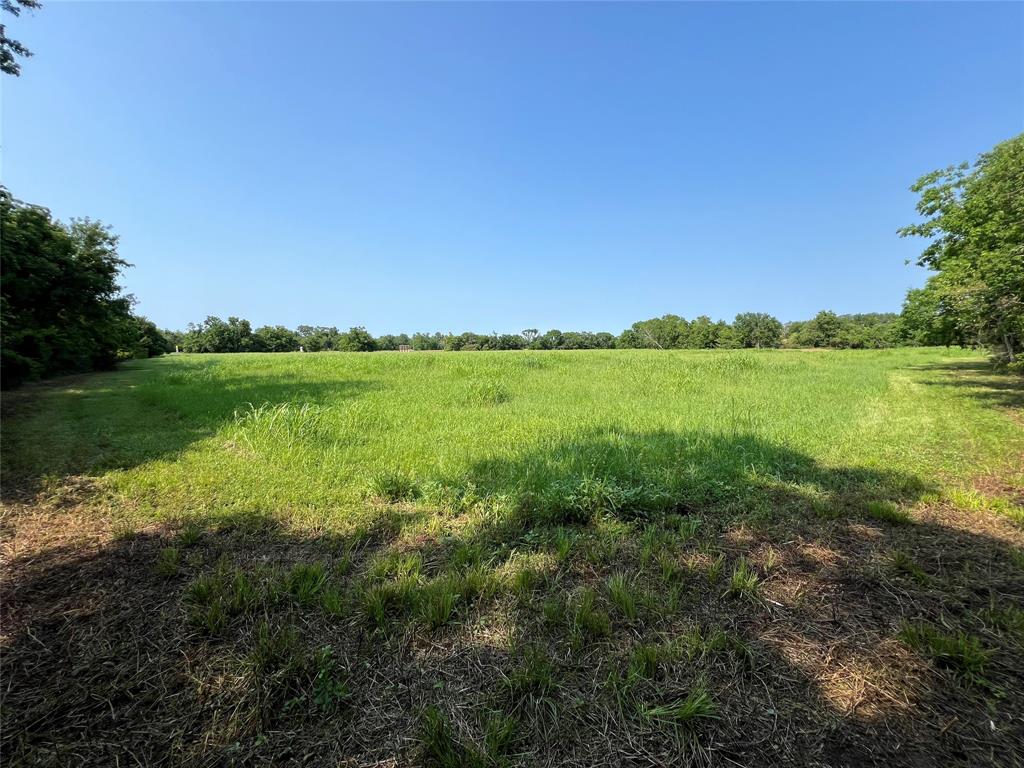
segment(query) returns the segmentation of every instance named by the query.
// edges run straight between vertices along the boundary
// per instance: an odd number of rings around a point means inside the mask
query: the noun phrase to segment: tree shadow
[[[113,470],[126,470],[157,459],[172,460],[192,445],[211,436],[236,419],[237,412],[266,403],[321,406],[354,397],[378,385],[374,380],[362,379],[317,382],[284,372],[261,371],[253,376],[215,360],[170,361],[157,358],[137,365],[125,364],[120,370],[54,379],[4,395],[3,499],[9,501],[31,499],[46,485],[61,486],[70,480]]]
[[[918,366],[914,369],[938,373],[937,377],[924,381],[925,385],[953,389],[986,405],[1016,410],[1024,408],[1024,376],[995,368],[992,364],[978,361],[958,361]]]
[[[381,506],[379,527],[342,534],[287,528],[268,515],[211,519],[200,534],[156,528],[118,537],[75,510],[40,510],[12,523],[20,535],[7,547],[3,584],[3,757],[12,763],[106,765],[133,760],[141,764],[431,764],[422,729],[422,711],[434,705],[449,724],[456,764],[471,764],[468,744],[484,751],[494,717],[511,717],[517,726],[506,752],[488,754],[494,765],[1011,765],[1024,759],[1022,671],[1013,610],[1024,611],[1024,549],[1020,530],[998,520],[933,505],[906,521],[890,511],[932,490],[932,483],[894,470],[824,466],[798,451],[750,436],[604,430],[502,461],[481,461],[460,477],[440,478],[454,503]],[[513,579],[491,597],[463,598],[450,620],[433,630],[398,608],[382,627],[369,620],[362,601],[382,556],[419,556],[425,581],[459,572],[455,554],[467,552],[495,574],[519,562],[537,563],[538,581]],[[285,584],[212,636],[194,622],[189,603],[198,582],[222,573],[251,585]],[[956,664],[900,639],[905,621],[975,636],[989,655],[982,678],[968,680]],[[345,598],[339,611],[288,594],[289,568],[320,562]],[[654,707],[679,701],[700,685],[710,691],[716,718],[675,724],[643,714]],[[328,646],[348,686],[342,707],[320,709],[322,674],[303,665]],[[696,650],[661,661],[650,675],[630,678],[633,653],[644,644]],[[294,632],[303,654],[275,665],[267,660],[267,625]],[[626,573],[638,597],[636,617],[626,617],[607,591],[608,578]],[[607,630],[580,635],[577,607],[588,589],[608,621]],[[746,561],[761,581],[750,595],[729,594],[730,575]],[[550,667],[551,683],[529,677],[537,666],[535,652]],[[174,569],[164,565],[170,546],[179,553]],[[730,639],[717,647],[710,640],[719,629]]]

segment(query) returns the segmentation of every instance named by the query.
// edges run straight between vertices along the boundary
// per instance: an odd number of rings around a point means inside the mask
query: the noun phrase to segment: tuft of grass
[[[184,597],[190,623],[210,636],[221,636],[235,617],[251,612],[263,597],[248,575],[238,568],[231,569],[222,561],[212,573],[200,575],[185,588]]]
[[[757,597],[760,587],[761,579],[745,557],[741,556],[737,560],[729,580],[726,596],[735,598],[742,597],[753,599]]]
[[[899,634],[900,639],[907,645],[918,652],[930,658],[939,666],[950,670],[962,677],[975,682],[984,682],[984,672],[992,651],[983,648],[979,639],[975,636],[960,631],[953,633],[945,632],[936,625],[926,622],[911,623],[905,622]]]
[[[480,562],[463,571],[458,577],[459,583],[459,591],[467,603],[476,600],[488,600],[496,594],[500,586],[500,581],[492,569]]]
[[[552,628],[564,625],[566,622],[567,613],[565,601],[559,596],[552,595],[545,599],[542,605],[542,613],[544,622],[547,626]]]
[[[188,519],[178,532],[176,539],[179,546],[188,548],[195,545],[200,541],[204,533],[204,526],[200,521],[193,519]]]
[[[870,517],[874,519],[896,525],[906,525],[912,523],[913,521],[909,513],[892,502],[886,501],[869,501],[866,505],[866,514]]]
[[[486,756],[473,749],[462,744],[457,738],[454,730],[446,717],[435,707],[431,706],[424,710],[421,720],[421,733],[420,737],[423,751],[422,763],[429,768],[486,768],[488,762]]]
[[[313,403],[293,403],[287,402],[275,404],[267,402],[257,406],[249,402],[244,408],[234,410],[234,421],[240,441],[255,453],[275,454],[283,449],[290,450],[317,441],[321,435],[325,413],[324,409]]]
[[[709,561],[705,568],[705,575],[708,582],[712,584],[717,583],[720,579],[725,560],[725,554],[719,554]]]
[[[380,579],[391,578],[401,579],[406,578],[418,578],[422,570],[422,557],[417,553],[389,553],[373,561],[368,574],[374,578]]]
[[[685,542],[694,538],[702,523],[700,518],[689,516],[685,516],[678,522],[678,533],[681,541]]]
[[[454,615],[457,603],[461,597],[456,579],[449,576],[441,576],[428,583],[421,588],[416,596],[415,609],[416,614],[431,631],[435,630],[448,623]]]
[[[702,685],[693,689],[685,698],[672,703],[642,709],[642,714],[649,719],[660,720],[665,720],[685,725],[693,725],[702,720],[717,718],[717,707],[706,689]]]
[[[345,612],[345,597],[342,591],[333,586],[327,586],[320,590],[318,597],[318,602],[322,611],[329,616],[336,618],[341,617]]]
[[[259,676],[283,672],[289,675],[296,674],[304,667],[305,657],[298,633],[294,628],[287,626],[275,626],[264,620],[258,625],[254,644],[247,658],[247,662],[254,675]]]
[[[930,583],[931,578],[913,559],[908,553],[902,550],[894,550],[889,553],[888,559],[890,567],[897,573],[908,576],[921,586],[925,586]]]
[[[528,600],[533,594],[540,584],[542,579],[542,575],[538,571],[528,566],[517,569],[512,576],[511,587],[513,593],[523,600]]]
[[[695,627],[676,638],[672,645],[674,652],[679,654],[691,661],[696,660],[704,661],[713,658],[730,657],[746,665],[752,661],[753,654],[749,646],[739,637],[721,628],[712,628],[706,631],[699,627]]]
[[[407,473],[399,470],[388,470],[376,474],[371,478],[368,491],[370,496],[391,503],[395,503],[415,500],[420,494],[420,489],[414,478]]]
[[[661,578],[666,584],[674,584],[682,579],[684,571],[678,559],[674,554],[666,553],[662,553],[657,557],[657,561]]]
[[[656,644],[642,644],[635,647],[630,655],[628,670],[629,678],[638,678],[649,679],[654,677],[666,657],[665,649],[661,646]]]
[[[584,588],[577,597],[572,612],[572,631],[574,643],[579,646],[586,640],[606,637],[610,634],[611,624],[608,615],[597,607],[597,596],[595,591],[589,588]]]
[[[163,577],[168,578],[178,575],[180,568],[180,551],[175,547],[168,547],[160,550],[155,568],[156,573]]]
[[[985,622],[1001,632],[1010,634],[1020,641],[1024,641],[1024,611],[1013,605],[999,605],[993,600],[992,604],[980,613],[980,618]]]
[[[363,584],[358,593],[358,600],[365,615],[379,628],[384,628],[390,618],[402,612],[415,603],[419,583],[415,577],[405,577],[396,580]]]
[[[522,651],[519,665],[513,670],[506,680],[506,684],[513,697],[518,700],[526,698],[540,699],[547,695],[553,688],[555,683],[555,674],[554,667],[548,657],[542,649],[532,646],[528,646]]]
[[[608,580],[607,588],[611,601],[628,621],[635,621],[637,617],[637,601],[632,588],[631,582],[624,573],[613,574]]]
[[[306,607],[314,604],[318,599],[327,582],[327,572],[322,563],[307,564],[303,563],[296,563],[288,572],[285,578],[285,587],[287,591],[301,606]]]
[[[509,401],[512,396],[508,387],[503,381],[487,380],[478,380],[471,383],[467,397],[467,402],[474,405],[489,406],[497,406]]]
[[[575,533],[571,530],[560,525],[556,530],[554,536],[554,546],[557,557],[560,562],[568,560],[569,556],[573,549],[576,539]]]

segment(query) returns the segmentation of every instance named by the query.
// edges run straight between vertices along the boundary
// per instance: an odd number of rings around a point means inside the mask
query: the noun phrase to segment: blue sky
[[[906,265],[922,244],[897,238],[894,230],[915,218],[910,183],[927,170],[968,159],[1024,129],[1024,4],[620,4],[52,3],[8,26],[36,55],[2,83],[3,182],[16,197],[50,207],[57,217],[93,216],[114,226],[131,269],[124,280],[143,312],[164,327],[180,328],[209,314],[243,316],[259,324],[364,325],[375,333],[422,330],[516,331],[527,327],[618,331],[636,320],[669,312],[729,319],[739,311],[768,311],[785,320],[808,317],[823,307],[841,312],[898,310],[907,287],[923,284],[925,272]]]

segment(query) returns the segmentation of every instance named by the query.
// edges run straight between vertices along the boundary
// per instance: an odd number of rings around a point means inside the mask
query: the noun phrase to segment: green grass
[[[874,519],[896,525],[905,525],[911,523],[912,519],[908,513],[892,502],[880,501],[869,501],[866,506],[866,512],[868,516]]]
[[[983,682],[985,669],[992,653],[981,646],[979,638],[960,631],[948,632],[937,626],[926,622],[906,623],[901,630],[900,637],[907,645],[932,659],[937,665],[975,682]]]
[[[667,352],[629,351],[571,353],[184,355],[129,364],[124,370],[45,387],[44,405],[6,423],[5,477],[9,480],[87,474],[142,518],[171,518],[181,510],[213,518],[243,511],[302,519],[327,517],[335,525],[354,525],[374,514],[366,498],[456,509],[462,497],[524,511],[546,521],[584,522],[596,516],[645,517],[683,506],[757,517],[812,510],[817,503],[844,510],[871,488],[876,501],[911,501],[941,477],[966,477],[972,468],[958,459],[966,443],[989,463],[1024,442],[1014,426],[980,401],[942,383],[941,367],[970,361],[968,354],[925,349],[815,353],[777,351]],[[693,536],[699,523],[683,521],[680,534]]]
[[[686,725],[693,725],[701,720],[712,719],[716,717],[717,709],[709,693],[702,687],[696,687],[684,698],[669,704],[665,704],[642,709],[643,714],[647,717],[654,720],[664,720]]]
[[[725,753],[747,754],[753,762],[798,762],[834,734],[838,716],[860,743],[882,744],[868,719],[847,717],[846,690],[863,690],[880,713],[892,701],[947,702],[963,727],[987,728],[973,681],[1017,708],[1024,610],[1007,596],[1020,595],[1019,501],[1013,463],[1024,451],[1024,431],[1003,406],[1018,384],[992,376],[968,353],[923,348],[879,351],[657,351],[180,356],[128,364],[120,371],[54,382],[5,396],[3,486],[34,502],[39,514],[10,516],[24,560],[12,563],[17,601],[36,601],[38,623],[4,651],[17,665],[11,708],[31,758],[34,723],[107,724],[112,711],[127,732],[146,732],[139,680],[175,694],[160,698],[153,743],[194,744],[216,761],[271,764],[329,748],[323,759],[444,765],[609,764],[648,755],[690,755],[681,764],[701,764],[696,734],[707,731]],[[52,658],[53,675],[39,677],[41,642],[68,657],[122,665],[76,687],[65,714],[66,665]],[[41,536],[60,533],[64,521],[97,521],[96,546],[62,540],[32,549]],[[954,673],[930,675],[927,695],[899,690],[919,669],[921,656]],[[926,743],[937,712],[921,709],[912,743]],[[813,632],[823,594],[836,602],[827,632]],[[857,637],[855,659],[829,652],[835,637]],[[889,664],[878,685],[862,675]],[[779,733],[807,735],[790,749]],[[911,604],[919,622],[899,623]],[[208,758],[193,751],[172,764]]]
[[[745,557],[740,557],[737,561],[730,577],[726,595],[733,598],[743,597],[751,599],[756,597],[760,588],[761,578],[753,569]]]

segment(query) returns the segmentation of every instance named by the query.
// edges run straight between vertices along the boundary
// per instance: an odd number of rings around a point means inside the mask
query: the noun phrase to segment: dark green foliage
[[[20,76],[20,64],[17,60],[17,56],[24,58],[32,56],[31,51],[18,41],[7,37],[5,33],[4,25],[0,22],[0,72],[16,76]],[[42,5],[38,0],[1,0],[0,9],[15,16],[19,16],[22,9],[36,10]]]
[[[839,315],[824,310],[811,320],[790,323],[785,326],[767,313],[740,313],[732,324],[700,316],[691,321],[672,314],[635,323],[618,336],[605,332],[551,330],[541,335],[531,328],[521,334],[482,334],[466,332],[460,334],[422,333],[373,336],[361,326],[342,333],[336,328],[301,326],[293,332],[281,326],[266,326],[251,333],[246,320],[231,319],[226,323],[216,318],[209,318],[198,326],[190,325],[187,333],[163,332],[174,344],[183,339],[183,350],[191,352],[294,351],[301,346],[304,351],[394,351],[405,345],[416,351],[443,350],[456,352],[521,350],[656,349],[717,349],[793,347],[882,348],[903,345],[940,343],[929,339],[944,338],[915,334],[898,315],[891,313]]]
[[[361,352],[373,351],[377,349],[377,345],[373,336],[364,328],[360,326],[351,328],[348,332],[341,334],[338,339],[336,348],[340,351]]]
[[[112,367],[119,359],[162,354],[167,344],[153,324],[131,314],[132,297],[123,295],[117,281],[126,263],[117,256],[118,238],[103,224],[85,219],[74,219],[67,225],[52,219],[48,210],[14,200],[6,189],[0,187],[0,334],[3,338],[2,373],[4,387],[14,386],[29,379]]]
[[[907,317],[908,333],[931,337],[953,326],[955,333],[970,341],[993,346],[1011,364],[1024,343],[1024,134],[1019,134],[982,155],[971,169],[967,162],[923,175],[910,189],[921,196],[916,208],[925,221],[902,228],[900,236],[920,236],[930,241],[918,260],[919,265],[937,271],[926,287],[927,294],[908,298],[912,311]]]
[[[215,316],[208,316],[201,324],[190,324],[184,336],[182,351],[189,352],[243,352],[254,351],[254,339],[249,321],[230,316],[226,322]]]
[[[763,348],[777,347],[781,345],[783,333],[783,325],[774,317],[765,313],[741,313],[734,319],[733,328],[738,346],[744,347]]]
[[[251,345],[252,351],[265,352],[287,352],[298,351],[300,344],[298,334],[282,326],[262,326],[252,333]]]
[[[793,322],[786,325],[784,345],[790,347],[870,349],[885,348],[908,342],[902,334],[902,328],[899,316],[893,313],[873,313],[842,315],[829,311],[821,311],[812,320]]]

